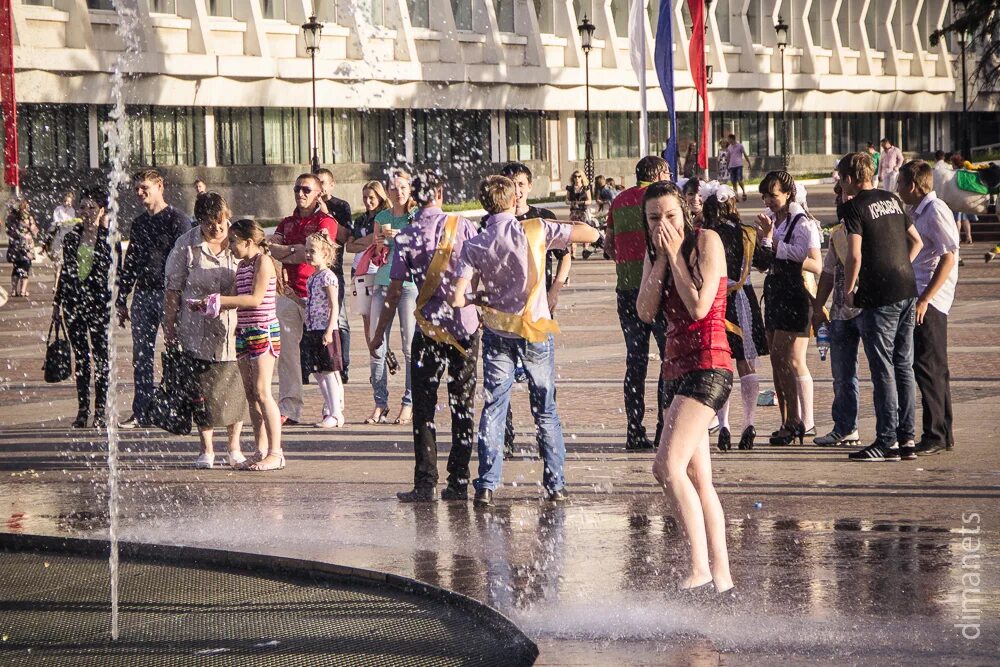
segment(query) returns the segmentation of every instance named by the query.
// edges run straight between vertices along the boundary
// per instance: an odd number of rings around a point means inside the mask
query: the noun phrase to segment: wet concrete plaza
[[[123,432],[122,537],[127,540],[218,548],[316,560],[395,573],[466,594],[502,610],[540,646],[539,664],[994,664],[1000,644],[998,588],[1000,487],[1000,332],[1000,267],[981,263],[982,244],[969,248],[951,320],[950,340],[957,443],[954,451],[909,462],[848,464],[845,449],[758,446],[751,452],[713,453],[715,479],[727,515],[730,552],[742,600],[730,610],[701,606],[679,599],[673,589],[686,560],[686,546],[668,503],[650,475],[652,454],[625,454],[621,382],[625,352],[614,306],[613,267],[605,261],[578,262],[562,300],[557,353],[560,410],[567,439],[567,478],[572,502],[556,507],[541,500],[541,465],[533,450],[526,391],[518,387],[514,398],[520,455],[505,465],[504,484],[491,511],[474,510],[471,503],[399,504],[394,495],[412,482],[412,445],[407,427],[359,424],[372,407],[359,319],[351,315],[355,334],[350,382],[346,388],[348,427],[334,432],[300,426],[285,430],[286,470],[268,473],[192,469],[197,441],[156,432]],[[15,299],[0,311],[0,349],[5,350],[0,406],[0,531],[103,538],[107,531],[105,444],[96,433],[70,430],[76,402],[72,384],[44,385],[39,368],[50,303],[44,295],[52,276],[43,268],[33,303]],[[825,431],[832,392],[829,367],[811,350],[819,430]],[[126,411],[131,394],[127,336],[119,334],[120,410]],[[862,438],[870,438],[874,427],[870,383],[863,381]],[[777,408],[758,410],[758,431],[777,428]],[[320,395],[314,385],[306,389],[306,415],[319,418]],[[448,449],[447,419],[439,419],[440,443]],[[401,393],[401,374],[390,385],[393,406]],[[742,416],[736,400],[731,418],[738,429]]]

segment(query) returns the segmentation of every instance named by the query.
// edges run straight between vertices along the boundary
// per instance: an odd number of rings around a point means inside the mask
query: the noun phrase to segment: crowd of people
[[[355,221],[348,202],[334,196],[335,178],[329,170],[299,175],[292,188],[296,209],[269,234],[253,219],[234,220],[226,198],[199,185],[193,219],[165,201],[163,176],[151,168],[135,174],[132,185],[144,211],[132,223],[125,253],[108,239],[108,193],[93,188],[63,203],[56,302],[72,343],[79,408],[73,427],[106,427],[111,316],[131,330],[134,391],[131,414],[119,422],[121,428],[150,427],[154,398],[154,353],[159,330],[168,349],[182,354],[197,388],[198,469],[216,467],[213,431],[226,428],[228,466],[265,472],[285,468],[281,429],[303,423],[304,384],[315,380],[323,400],[319,429],[345,425],[344,389],[350,365],[349,306],[362,316],[374,407],[365,424],[389,421],[389,376],[400,369],[390,346],[395,323],[406,378],[394,424],[412,424],[415,458],[413,489],[397,494],[404,503],[438,499],[436,421],[439,386],[445,378],[452,437],[443,500],[467,500],[471,482],[476,506],[492,505],[513,440],[511,386],[527,380],[546,497],[555,503],[566,499],[565,446],[556,398],[555,345],[559,297],[571,271],[573,244],[594,244],[601,235],[588,216],[592,190],[581,172],[574,172],[567,190],[569,221],[529,204],[532,170],[514,161],[481,182],[478,196],[487,216],[477,221],[443,211],[448,185],[440,173],[392,169],[386,182],[370,181],[361,189],[365,210]],[[873,442],[847,457],[856,461],[906,461],[954,447],[947,350],[947,321],[958,277],[959,228],[952,213],[933,190],[933,166],[921,160],[900,162],[890,144],[877,163],[869,149],[846,155],[838,162],[838,216],[825,257],[821,252],[821,227],[808,210],[804,189],[785,171],[769,172],[759,184],[763,210],[742,213],[745,149],[732,134],[723,145],[728,184],[719,180],[677,179],[661,157],[645,156],[635,166],[635,185],[616,193],[604,178],[596,198],[608,207],[604,252],[615,263],[617,308],[627,352],[624,379],[627,451],[656,451],[652,474],[675,502],[690,542],[692,568],[681,589],[732,591],[722,509],[712,483],[709,434],[715,424],[718,450],[731,450],[730,397],[736,373],[743,407],[738,450],[756,446],[760,357],[769,356],[781,421],[768,443],[784,446],[813,435],[816,446],[858,445],[858,349],[864,344],[873,382],[876,425]],[[817,436],[807,352],[812,334],[828,331],[834,386],[830,432]],[[8,219],[17,294],[25,294],[37,224],[24,206]],[[659,350],[656,434],[650,440],[644,425],[650,336]],[[481,358],[485,396],[476,428],[473,404]],[[256,447],[248,457],[241,451],[240,432],[249,417]],[[760,299],[750,278],[753,270],[766,273]],[[918,439],[915,388],[920,387],[923,419]],[[355,254],[348,278],[343,267],[345,249]],[[117,300],[112,304],[111,276],[117,266]],[[478,449],[478,472],[470,471],[472,448]]]

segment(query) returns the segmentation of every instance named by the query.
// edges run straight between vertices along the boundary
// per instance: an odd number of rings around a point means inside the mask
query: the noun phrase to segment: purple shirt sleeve
[[[393,244],[392,259],[389,276],[390,280],[411,281],[411,267],[409,261],[409,254],[407,251],[408,244],[400,242],[398,237],[402,235],[402,231],[397,237],[397,242]]]
[[[543,219],[543,224],[545,227],[546,245],[548,250],[558,250],[568,248],[571,230],[571,225],[551,222]]]
[[[472,245],[468,243],[463,243],[457,270],[458,274],[463,278],[471,281],[475,273],[474,260],[474,249]]]

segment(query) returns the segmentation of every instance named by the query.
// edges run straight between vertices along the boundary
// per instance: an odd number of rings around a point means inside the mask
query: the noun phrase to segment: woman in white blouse
[[[765,325],[776,392],[782,416],[782,426],[770,437],[771,444],[787,445],[797,438],[802,443],[804,436],[814,429],[813,416],[813,382],[806,361],[810,333],[811,301],[804,272],[813,274],[813,280],[822,270],[819,226],[796,200],[797,189],[792,176],[784,171],[774,171],[767,174],[759,186],[767,212],[757,216],[759,244],[773,251],[773,258],[764,285]]]

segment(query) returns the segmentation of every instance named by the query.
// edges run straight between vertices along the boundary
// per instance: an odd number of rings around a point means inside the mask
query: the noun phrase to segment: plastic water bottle
[[[822,361],[826,361],[830,346],[830,339],[828,326],[824,324],[817,330],[817,346],[821,362]]]

